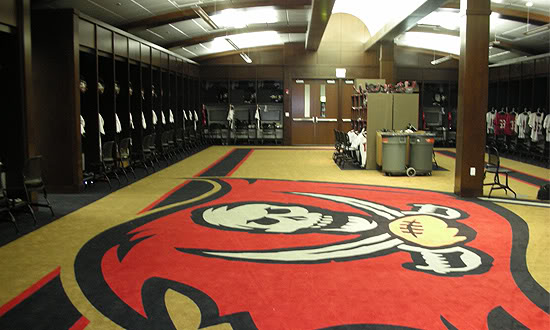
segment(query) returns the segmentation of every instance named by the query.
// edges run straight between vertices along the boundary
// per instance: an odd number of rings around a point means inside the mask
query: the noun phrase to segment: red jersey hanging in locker
[[[506,124],[505,126],[504,133],[509,136],[514,134],[515,126],[515,119],[516,115],[515,111],[511,111],[513,112],[506,114],[505,121],[506,119]]]
[[[500,135],[504,133],[506,126],[506,120],[507,114],[503,111],[501,111],[496,114],[494,121],[494,129],[495,135]]]

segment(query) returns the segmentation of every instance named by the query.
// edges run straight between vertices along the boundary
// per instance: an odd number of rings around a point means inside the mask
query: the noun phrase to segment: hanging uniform
[[[498,112],[495,116],[493,123],[494,123],[494,131],[495,135],[499,135],[503,134],[506,127],[506,118],[507,114],[504,112]]]
[[[166,124],[166,120],[165,117],[164,112],[161,111],[161,121],[164,126]]]
[[[367,156],[367,134],[364,130],[358,135],[357,140],[359,148],[361,163],[361,168],[365,168],[366,164]]]
[[[207,126],[207,114],[206,107],[203,103],[202,108],[202,126],[205,127]]]
[[[99,113],[98,112],[99,120],[99,133],[100,131],[99,140],[99,144],[100,160],[103,160],[102,147],[102,139],[101,135],[105,135],[104,124],[104,120],[101,114]]]
[[[256,121],[256,129],[259,131],[261,127],[261,125],[260,121],[261,121],[259,109],[260,107],[261,106],[257,105],[255,115],[254,117]]]
[[[496,113],[492,111],[488,111],[486,115],[486,120],[487,134],[493,133],[494,127],[494,121],[496,114]]]
[[[535,142],[539,141],[539,135],[542,134],[543,115],[540,113],[532,113],[530,117],[529,123],[528,123],[531,128],[531,132],[530,137],[533,142]]]
[[[512,112],[507,114],[505,119],[506,123],[505,125],[504,134],[508,135],[509,136],[513,135],[515,130],[515,121],[516,113],[514,112]]]
[[[233,105],[230,105],[228,113],[227,120],[229,124],[229,127],[231,130],[234,129],[234,109]]]
[[[518,135],[518,138],[523,139],[526,137],[525,133],[528,123],[528,115],[526,112],[522,112],[524,113],[519,114],[516,119],[516,131]]]
[[[545,141],[548,142],[550,142],[550,114],[547,114],[545,118],[543,124],[543,128],[545,128],[546,137]]]
[[[196,132],[197,128],[197,124],[199,120],[198,115],[196,110],[194,110],[194,129]]]

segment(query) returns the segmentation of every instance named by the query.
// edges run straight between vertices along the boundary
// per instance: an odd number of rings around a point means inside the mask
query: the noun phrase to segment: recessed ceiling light
[[[528,7],[532,7],[533,6],[533,2],[532,1],[528,1],[525,5]]]

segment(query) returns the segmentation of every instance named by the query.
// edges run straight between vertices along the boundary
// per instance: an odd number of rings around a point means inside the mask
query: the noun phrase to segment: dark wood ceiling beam
[[[312,4],[311,17],[308,23],[308,28],[306,36],[305,47],[308,50],[316,51],[318,49],[323,35],[331,15],[335,0],[312,0]]]
[[[307,25],[302,25],[300,26],[278,26],[272,27],[264,26],[245,28],[226,30],[222,31],[218,31],[192,38],[174,42],[164,45],[165,48],[181,47],[185,47],[211,41],[219,37],[228,36],[237,34],[246,33],[269,31],[275,31],[279,33],[306,33],[307,29]]]
[[[265,1],[256,0],[252,1],[232,2],[227,1],[219,2],[215,4],[200,6],[210,15],[211,15],[218,11],[226,9],[237,9],[253,7],[272,7],[275,9],[300,9],[309,8],[311,5],[311,0],[271,0]],[[186,8],[128,23],[119,27],[120,28],[127,31],[131,30],[152,28],[195,18],[199,18],[192,8]]]
[[[393,41],[393,39],[402,33],[407,31],[417,24],[417,22],[446,3],[449,0],[428,0],[418,7],[407,13],[402,13],[402,14],[393,16],[391,20],[386,24],[373,36],[366,42],[364,51],[367,51],[376,44],[381,41]]]
[[[527,23],[527,10],[521,10],[503,7],[502,5],[492,4],[491,11],[500,14],[500,18],[518,22],[523,23]],[[530,11],[529,14],[529,23],[535,25],[544,25],[550,23],[550,16]],[[456,9],[460,9],[460,5],[459,1],[451,1],[441,7],[443,8]]]

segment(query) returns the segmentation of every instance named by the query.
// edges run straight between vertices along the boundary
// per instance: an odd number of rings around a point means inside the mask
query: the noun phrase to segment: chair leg
[[[132,174],[134,178],[135,181],[137,179],[134,168],[132,167],[134,166],[129,166],[129,170],[130,169]]]
[[[508,189],[514,194],[514,198],[518,199],[517,198],[517,195],[515,191],[509,187],[508,181],[508,177],[509,177],[508,173],[506,173],[506,189]]]
[[[10,217],[10,219],[15,228],[17,234],[19,234],[20,233],[19,228],[18,226],[15,218],[11,212],[12,211],[8,211],[8,213]]]
[[[43,191],[45,200],[47,204],[47,207],[50,209],[52,216],[55,216],[53,209],[47,197],[47,192],[45,187],[44,186]],[[33,212],[33,216],[34,218],[34,214]],[[36,224],[36,220],[35,218],[35,222]]]
[[[28,209],[32,217],[34,222],[34,226],[38,225],[37,224],[37,221],[33,210],[31,206],[32,205],[27,204]],[[52,210],[52,214],[53,216],[53,212]],[[51,211],[51,206],[50,209]]]

